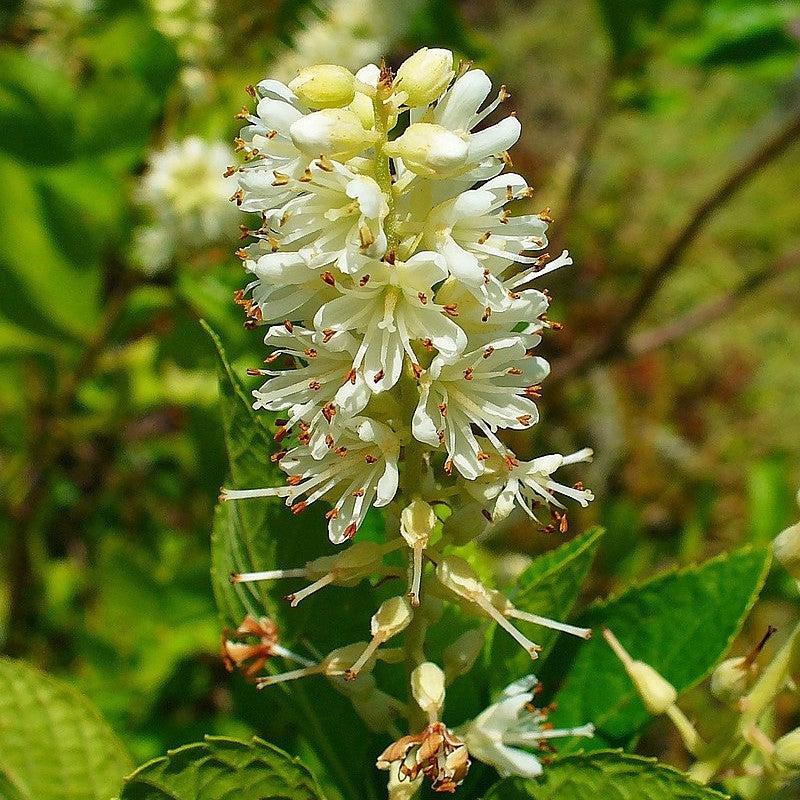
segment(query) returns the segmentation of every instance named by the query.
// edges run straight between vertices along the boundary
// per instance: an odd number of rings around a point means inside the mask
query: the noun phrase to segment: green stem
[[[375,145],[374,172],[375,178],[386,199],[389,210],[384,223],[384,228],[387,238],[389,251],[395,250],[398,242],[396,211],[392,177],[389,158],[384,152],[383,147],[388,141],[390,111],[385,102],[392,92],[391,79],[390,75],[381,75],[373,101],[375,129],[380,138]]]

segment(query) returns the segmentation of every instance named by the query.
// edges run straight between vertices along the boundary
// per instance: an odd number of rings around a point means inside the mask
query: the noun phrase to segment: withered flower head
[[[221,656],[229,673],[238,667],[248,679],[253,679],[264,667],[267,661],[276,651],[278,644],[278,632],[276,624],[267,617],[256,618],[248,615],[233,633],[228,628],[223,633]],[[228,637],[236,636],[240,641]]]
[[[399,762],[399,778],[414,781],[421,772],[428,778],[434,791],[453,793],[465,778],[470,766],[469,754],[466,745],[441,722],[434,722],[419,733],[402,737],[388,747],[378,758],[376,766],[380,769],[389,770],[392,763]]]

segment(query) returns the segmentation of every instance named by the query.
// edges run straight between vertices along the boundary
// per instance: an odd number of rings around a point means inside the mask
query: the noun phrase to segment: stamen
[[[507,616],[540,625],[547,628],[564,632],[587,640],[591,638],[593,632],[588,628],[583,628],[563,623],[544,617],[514,608],[506,612]]]
[[[233,584],[290,578],[297,578],[306,576],[306,570],[303,568],[295,568],[293,569],[285,569],[261,571],[245,573],[232,573],[229,581]]]
[[[542,647],[526,637],[514,626],[507,619],[491,602],[488,598],[482,597],[476,598],[476,603],[524,648],[529,654],[532,660],[537,659]]]
[[[328,573],[297,592],[287,595],[285,599],[290,603],[291,607],[296,607],[301,601],[307,597],[332,583],[335,578],[334,573]]]

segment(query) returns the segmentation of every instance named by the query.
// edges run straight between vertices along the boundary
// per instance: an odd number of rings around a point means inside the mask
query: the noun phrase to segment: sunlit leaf
[[[515,606],[521,610],[560,621],[565,621],[575,603],[592,562],[603,533],[602,529],[592,528],[563,545],[537,558],[518,578],[511,599]],[[512,681],[536,670],[536,663],[532,664],[529,656],[503,631],[495,630],[493,638],[490,658],[493,665],[491,672],[493,689],[500,689]],[[528,623],[515,621],[520,628],[543,648],[538,658],[544,660],[558,637],[555,631]]]
[[[67,685],[51,678],[23,662],[0,658],[0,795],[11,800],[107,800],[119,789],[124,775],[130,768],[130,762],[120,742],[88,700]],[[13,787],[7,796],[4,790],[9,786]]]
[[[609,751],[599,751],[585,756],[577,755],[560,758],[546,767],[541,778],[534,780],[511,778],[499,782],[484,796],[483,800],[597,800],[601,798],[618,798],[622,800],[724,800],[725,796],[693,781],[673,768],[645,758]]]
[[[728,649],[756,598],[765,578],[770,559],[768,550],[743,549],[685,570],[668,572],[629,589],[616,598],[593,605],[577,617],[577,623],[598,630],[604,626],[612,630],[632,656],[651,665],[682,693],[706,676]],[[601,635],[576,645],[562,638],[541,675],[545,685],[556,685],[566,675],[563,685],[555,697],[558,707],[553,719],[560,727],[592,722],[597,726],[597,738],[576,743],[572,747],[602,747],[605,743],[624,744],[647,722],[648,716],[629,678]]]
[[[205,742],[187,745],[171,751],[165,756],[145,764],[125,780],[119,800],[227,800],[234,797],[238,800],[262,800],[267,797],[285,800],[321,800],[322,794],[310,772],[297,761],[281,750],[256,738],[248,743],[220,737],[207,737]]]

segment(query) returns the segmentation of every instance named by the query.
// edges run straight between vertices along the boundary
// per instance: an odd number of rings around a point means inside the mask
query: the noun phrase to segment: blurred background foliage
[[[753,0],[464,0],[335,1],[332,6],[289,0],[244,3],[239,0],[16,0],[0,9],[0,482],[2,486],[0,632],[3,649],[66,679],[94,700],[137,762],[208,733],[280,737],[246,686],[226,675],[218,657],[219,625],[209,578],[209,534],[214,503],[226,470],[211,344],[197,322],[205,317],[221,335],[236,367],[256,366],[263,357],[259,334],[246,331],[231,295],[243,282],[235,256],[238,220],[227,211],[224,181],[207,148],[232,148],[245,87],[269,74],[288,79],[304,63],[335,62],[356,66],[384,55],[394,64],[421,45],[449,46],[508,86],[525,133],[513,154],[515,166],[536,187],[535,209],[551,207],[553,251],[569,246],[577,267],[553,277],[554,314],[565,329],[545,342],[553,366],[534,439],[514,441],[521,454],[567,451],[590,443],[597,453],[590,480],[598,501],[571,521],[571,535],[597,521],[608,529],[586,597],[603,595],[666,566],[692,562],[742,543],[766,543],[798,516],[794,500],[800,476],[800,3]],[[517,518],[489,543],[499,582],[511,582],[530,556],[556,543]],[[787,633],[800,605],[794,584],[776,568],[740,644],[742,652],[771,623]],[[680,750],[660,726],[641,745],[642,751],[680,763]],[[786,706],[787,728],[797,724],[798,708]],[[690,702],[701,715],[705,700],[699,690]]]

